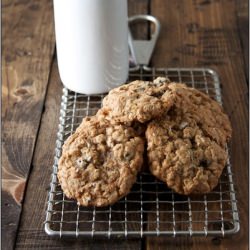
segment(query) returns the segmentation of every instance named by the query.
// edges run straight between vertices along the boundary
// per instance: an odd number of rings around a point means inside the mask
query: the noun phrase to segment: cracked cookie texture
[[[100,207],[113,204],[121,198],[128,194],[133,184],[135,183],[137,174],[140,170],[143,162],[144,140],[139,137],[134,129],[128,126],[120,124],[111,124],[103,115],[83,118],[82,123],[74,134],[69,137],[65,142],[60,160],[58,166],[58,178],[62,189],[68,198],[72,198],[77,200],[78,204],[85,206],[96,206]]]
[[[153,82],[147,81],[137,80],[128,84],[123,85],[112,90],[109,93],[103,100],[103,107],[110,110],[110,113],[113,119],[122,122],[129,122],[136,121],[144,123],[152,119],[161,115],[172,105],[171,98],[168,98],[168,102],[166,102],[164,106],[161,98],[164,93],[168,89],[169,79],[162,77],[157,77]]]
[[[222,172],[226,164],[227,157],[226,144],[231,137],[232,131],[229,119],[219,104],[204,93],[180,83],[171,83],[167,78],[159,77],[152,82],[138,80],[111,90],[103,101],[103,106],[95,116],[85,117],[80,125],[72,135],[65,141],[58,165],[58,179],[66,196],[77,200],[78,204],[85,206],[95,206],[99,207],[111,205],[129,193],[143,164],[144,141],[147,141],[147,164],[151,173],[164,182],[177,193],[186,195],[204,193],[208,193],[217,185]]]
[[[228,118],[219,104],[206,95],[195,89],[189,88],[182,84],[171,83],[169,86],[170,91],[168,91],[163,95],[162,100],[169,98],[169,96],[174,97],[174,104],[169,111],[164,114],[161,118],[154,120],[149,123],[146,131],[148,160],[151,173],[164,182],[177,193],[186,195],[210,192],[217,185],[222,172],[226,164],[227,157],[226,142],[231,138],[231,126]]]
[[[224,147],[231,137],[232,131],[231,125],[230,121],[228,117],[224,112],[221,105],[216,101],[212,99],[204,93],[194,88],[188,88],[185,84],[175,83],[170,83],[167,90],[162,97],[162,101],[168,103],[170,99],[174,104],[174,106],[182,110],[183,113],[187,113],[191,114],[193,118],[197,121],[197,123],[205,133],[220,145]]]

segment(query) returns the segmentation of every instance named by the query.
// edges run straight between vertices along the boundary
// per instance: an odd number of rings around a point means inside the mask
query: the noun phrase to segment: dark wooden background
[[[2,249],[101,249],[226,249],[248,249],[248,157],[249,153],[248,140],[248,89],[249,73],[248,56],[249,52],[248,27],[248,0],[128,0],[129,15],[140,14],[152,14],[160,20],[162,28],[151,63],[153,66],[170,67],[211,67],[219,73],[223,89],[223,97],[225,110],[229,114],[233,127],[232,150],[232,160],[241,224],[241,230],[237,235],[219,241],[212,238],[196,237],[182,237],[178,238],[164,237],[159,238],[149,237],[137,240],[110,241],[106,240],[74,240],[69,241],[49,238],[45,233],[43,223],[45,216],[46,203],[52,164],[58,123],[60,99],[62,87],[58,73],[55,49],[52,0],[2,0],[2,103],[2,219]],[[148,29],[141,30],[141,35],[148,36]]]

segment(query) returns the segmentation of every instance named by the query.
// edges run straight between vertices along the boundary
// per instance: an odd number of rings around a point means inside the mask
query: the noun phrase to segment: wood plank
[[[232,150],[232,157],[231,161],[233,166],[234,180],[237,192],[238,208],[240,213],[241,229],[239,233],[230,239],[224,239],[221,241],[215,238],[193,237],[194,238],[184,237],[173,238],[171,237],[161,237],[159,238],[147,237],[146,249],[153,249],[248,249],[248,243],[248,170],[247,166],[248,160],[248,94],[247,81],[244,69],[244,61],[240,38],[237,32],[237,28],[236,5],[235,1],[219,0],[211,0],[207,1],[199,0],[164,1],[160,0],[151,0],[151,14],[159,18],[162,26],[160,37],[152,60],[152,64],[157,67],[210,67],[214,69],[219,73],[221,82],[223,87],[223,99],[225,110],[229,114],[233,127]]]
[[[16,249],[89,249],[98,249],[102,248],[109,249],[141,249],[142,242],[140,239],[123,241],[117,240],[99,240],[75,239],[69,240],[52,238],[46,235],[44,228],[45,212],[47,204],[47,198],[51,176],[54,157],[54,151],[58,127],[62,85],[61,84],[57,67],[57,62],[54,61],[49,82],[45,105],[34,155],[32,163],[33,167],[28,182],[20,225],[16,245]],[[129,16],[141,13],[147,13],[148,8],[147,1],[140,0],[136,2],[129,0]],[[138,30],[135,32],[143,32]]]
[[[147,14],[149,10],[149,4],[150,0],[138,0],[136,1],[132,0],[128,0],[128,15],[129,17],[134,15],[143,14]]]
[[[2,6],[3,40],[2,71],[3,83],[2,87],[3,103],[2,109],[3,129],[2,158],[2,234],[2,249],[12,249],[14,244],[19,221],[19,217],[22,210],[23,197],[30,169],[32,168],[31,163],[38,129],[42,112],[44,100],[54,48],[53,22],[51,12],[51,0],[41,1],[37,0],[31,1],[24,1],[4,0]]]
[[[240,40],[243,52],[244,57],[245,69],[245,73],[249,84],[249,1],[245,0],[238,0],[237,2],[236,0],[237,7],[236,5],[236,10],[238,30],[240,36]]]

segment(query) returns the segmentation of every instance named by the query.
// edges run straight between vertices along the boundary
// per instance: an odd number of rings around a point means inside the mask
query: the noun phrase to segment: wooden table
[[[225,110],[229,114],[233,127],[232,150],[232,161],[241,225],[241,229],[238,234],[218,242],[209,237],[181,237],[177,238],[167,237],[148,237],[136,240],[67,240],[53,239],[47,236],[44,231],[44,226],[46,203],[53,161],[59,114],[59,107],[62,90],[62,85],[58,74],[55,45],[52,4],[52,0],[2,0],[3,42],[2,71],[2,93],[3,97],[2,116],[3,121],[2,146],[2,245],[3,249],[101,249],[248,249],[248,114],[248,4],[246,0],[129,0],[129,15],[150,13],[160,19],[162,30],[150,65],[165,67],[209,67],[215,69],[219,74],[223,88],[223,98]],[[149,29],[141,30],[141,35],[148,36]]]

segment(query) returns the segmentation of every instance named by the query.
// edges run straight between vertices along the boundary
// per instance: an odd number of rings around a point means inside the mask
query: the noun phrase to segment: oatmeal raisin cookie
[[[74,134],[67,139],[63,147],[62,155],[59,161],[58,168],[58,178],[62,189],[67,197],[75,199],[83,206],[98,206],[98,207],[110,205],[126,195],[130,190],[136,179],[138,171],[140,171],[143,161],[144,141],[139,137],[134,129],[125,125],[119,124],[112,124],[103,116],[93,116],[84,118],[81,125]]]

